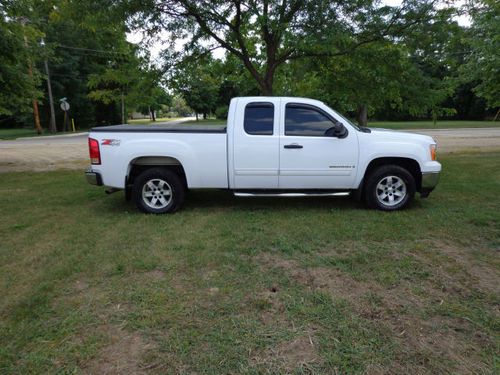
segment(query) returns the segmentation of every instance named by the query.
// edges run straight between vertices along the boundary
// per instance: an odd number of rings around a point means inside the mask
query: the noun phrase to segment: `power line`
[[[130,52],[126,53],[127,52],[121,52],[111,51],[101,50],[86,48],[74,47],[62,45],[57,45],[56,48],[60,48],[67,49],[85,51],[100,53],[110,54],[129,55],[130,55]]]

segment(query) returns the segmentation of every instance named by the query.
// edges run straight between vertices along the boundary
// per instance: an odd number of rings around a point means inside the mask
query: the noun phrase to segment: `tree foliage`
[[[56,108],[57,122],[61,125],[63,114],[57,105],[60,98],[66,97],[71,105],[71,114],[78,126],[88,127],[98,124],[109,124],[121,122],[119,93],[120,89],[126,89],[127,105],[131,110],[144,105],[154,108],[167,99],[157,74],[150,69],[148,57],[141,49],[126,40],[127,27],[119,12],[115,12],[106,1],[48,0],[42,2],[33,0],[17,0],[7,2],[1,13],[3,17],[0,28],[6,36],[0,40],[0,45],[5,53],[0,56],[2,77],[9,76],[7,90],[2,90],[1,94],[6,93],[6,98],[0,100],[8,105],[2,112],[20,118],[21,111],[29,111],[31,98],[36,95],[40,100],[40,110],[43,124],[48,124],[49,110],[46,92],[45,75],[43,60],[47,59],[50,70],[52,86]],[[29,58],[33,63],[34,79],[32,83],[27,76]],[[23,35],[27,35],[29,48],[24,48]],[[45,41],[45,48],[40,47],[42,37]],[[25,28],[19,23],[21,19],[25,21]],[[133,92],[140,89],[141,93]]]
[[[476,80],[478,82],[474,89],[477,95],[485,99],[489,107],[494,108],[500,107],[500,2],[492,0],[483,0],[472,3],[475,4],[469,9],[473,22],[466,41],[471,53],[467,55],[466,61],[461,71],[463,79],[466,81]]]
[[[151,30],[163,29],[170,33],[172,44],[181,39],[188,39],[183,52],[180,57],[200,55],[217,48],[222,48],[241,61],[259,87],[262,94],[269,95],[273,93],[275,74],[282,65],[291,60],[325,56],[329,57],[342,56],[354,50],[358,47],[386,37],[401,34],[432,14],[434,0],[405,0],[401,7],[380,6],[379,1],[369,0],[334,1],[328,0],[309,1],[299,0],[283,1],[273,0],[253,1],[243,2],[239,0],[213,1],[193,0],[151,0],[147,2],[136,0],[125,1],[126,8],[132,15],[136,25]]]
[[[43,60],[48,60],[56,105],[61,97],[67,97],[78,126],[121,123],[122,101],[127,111],[150,113],[154,120],[155,112],[168,106],[178,114],[213,113],[224,118],[231,97],[265,94],[304,96],[320,99],[366,123],[368,115],[380,118],[406,119],[424,117],[457,116],[461,118],[482,118],[500,106],[499,55],[499,5],[493,0],[469,1],[463,10],[471,14],[472,26],[464,27],[453,21],[457,9],[439,6],[438,0],[405,0],[397,7],[386,6],[378,0],[316,1],[294,0],[215,0],[5,0],[0,5],[0,85],[0,119],[28,123],[33,98],[38,98],[43,125],[47,124],[49,116]],[[131,31],[144,30],[150,41],[161,37],[168,40],[159,66],[152,64],[145,48],[127,43],[126,34]],[[215,58],[211,53],[217,49],[225,51],[223,57]],[[56,106],[59,125],[64,114]],[[44,49],[39,45],[42,36],[46,43]],[[31,63],[33,78],[28,74]]]
[[[0,95],[0,115],[11,115],[15,113],[24,113],[31,110],[32,98],[41,98],[41,93],[37,86],[40,84],[40,74],[35,65],[36,61],[33,58],[33,52],[36,51],[36,40],[39,35],[38,31],[15,14],[11,8],[6,8],[6,4],[0,6]],[[30,69],[32,74],[29,73]]]
[[[201,113],[205,118],[207,114],[215,111],[217,102],[217,98],[219,90],[219,83],[218,78],[215,74],[215,63],[212,59],[207,57],[203,62],[198,61],[193,63],[185,63],[182,67],[178,67],[176,72],[170,81],[173,88],[185,98],[187,104],[194,110],[196,114]]]

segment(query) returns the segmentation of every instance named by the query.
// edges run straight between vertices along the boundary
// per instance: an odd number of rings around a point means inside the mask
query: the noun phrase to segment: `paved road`
[[[63,168],[76,169],[84,169],[88,165],[87,132],[75,135],[49,136],[34,138],[22,138],[12,141],[0,141],[0,172],[13,171],[39,171]],[[429,135],[435,138],[439,145],[439,153],[455,152],[465,150],[478,150],[483,151],[494,150],[500,150],[500,128],[433,129],[411,130],[411,132]]]

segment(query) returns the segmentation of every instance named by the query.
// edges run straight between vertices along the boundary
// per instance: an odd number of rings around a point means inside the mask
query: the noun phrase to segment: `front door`
[[[340,138],[329,135],[337,120],[324,110],[312,105],[306,104],[284,103],[282,127],[280,131],[280,160],[279,189],[340,189],[351,188],[355,179],[358,157],[358,148],[356,131],[349,127],[347,136]]]

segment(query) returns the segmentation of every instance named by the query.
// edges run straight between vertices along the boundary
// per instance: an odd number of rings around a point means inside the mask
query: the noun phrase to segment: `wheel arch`
[[[183,183],[186,190],[188,187],[187,179],[184,167],[180,161],[177,158],[168,156],[141,156],[135,158],[130,161],[125,179],[125,185],[128,190],[131,187],[136,177],[144,171],[151,168],[164,168],[172,171],[178,175]]]
[[[421,190],[422,175],[420,165],[417,160],[411,158],[403,157],[380,157],[372,160],[370,162],[367,166],[364,174],[359,186],[359,190],[363,189],[364,182],[369,175],[377,168],[384,165],[396,165],[406,169],[413,177],[415,181],[416,189],[419,193]]]

